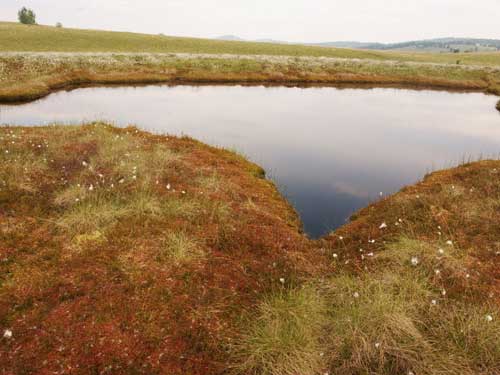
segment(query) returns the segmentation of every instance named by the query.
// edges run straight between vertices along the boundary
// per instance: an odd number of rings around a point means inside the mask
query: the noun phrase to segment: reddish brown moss
[[[282,290],[316,295],[327,307],[336,305],[322,294],[333,276],[332,291],[339,292],[336,278],[340,270],[348,282],[360,284],[384,270],[384,252],[393,251],[393,259],[397,245],[443,247],[449,239],[460,254],[458,269],[444,269],[442,277],[428,279],[434,291],[446,283],[448,306],[482,306],[485,302],[499,305],[500,273],[496,263],[500,249],[500,161],[484,161],[434,173],[415,186],[411,186],[358,212],[350,223],[320,241],[310,241],[303,236],[297,214],[264,176],[261,168],[228,151],[213,148],[190,139],[152,135],[133,128],[117,129],[100,123],[80,127],[0,128],[0,330],[12,330],[12,338],[0,338],[0,362],[6,374],[64,372],[87,374],[94,372],[126,373],[219,374],[234,366],[233,347],[249,329],[247,323],[261,302],[270,296],[287,296]],[[340,357],[329,346],[322,360]],[[332,372],[345,367],[346,363],[331,362]],[[328,337],[313,337],[313,346],[328,341]],[[283,357],[290,361],[288,344],[282,347]],[[315,286],[301,289],[304,280]],[[434,327],[440,321],[426,317]],[[308,312],[300,322],[307,325]],[[293,310],[287,316],[296,319]],[[467,339],[475,340],[473,331]]]
[[[209,147],[190,139],[155,136],[132,129],[117,129],[96,124],[72,128],[1,128],[2,168],[9,169],[32,149],[36,160],[46,160],[47,172],[36,177],[32,191],[24,191],[20,184],[27,175],[6,181],[0,189],[0,255],[1,261],[0,327],[12,329],[13,339],[0,341],[0,362],[7,373],[26,373],[68,371],[85,374],[93,372],[197,374],[219,373],[225,368],[228,355],[225,349],[237,331],[237,324],[243,311],[251,308],[263,294],[281,286],[279,279],[285,277],[288,283],[303,277],[312,260],[306,240],[300,233],[299,222],[294,211],[276,192],[272,183],[262,178],[262,169],[229,152]],[[121,176],[97,164],[107,143],[122,135],[131,142],[129,152],[142,152],[147,165],[151,162],[149,150],[161,146],[178,156],[153,179],[147,180],[148,171],[138,170],[136,179],[120,184]],[[77,184],[94,190],[85,193],[85,199],[92,199],[90,194],[101,194],[105,197],[94,214],[101,215],[108,201],[113,203],[112,209],[125,211],[103,227],[81,232],[79,224],[68,228],[57,224],[75,205],[61,206],[54,202],[59,193]],[[166,251],[165,239],[168,233],[185,233],[207,256],[178,264],[158,255]],[[159,213],[130,211],[127,205],[143,190],[148,191],[145,209],[153,210],[156,204],[162,205]],[[220,188],[214,191],[196,183],[198,177],[216,175]],[[113,200],[120,195],[125,208]]]

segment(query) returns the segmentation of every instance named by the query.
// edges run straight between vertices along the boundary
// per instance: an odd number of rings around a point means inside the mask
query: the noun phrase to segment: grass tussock
[[[108,200],[102,197],[96,197],[77,204],[58,219],[58,225],[65,230],[70,232],[75,231],[77,233],[87,233],[106,228],[114,224],[120,219],[131,213],[126,204],[117,200]]]
[[[184,233],[180,232],[178,233],[172,233],[168,235],[164,242],[162,250],[158,256],[158,260],[162,262],[169,261],[177,265],[188,263],[195,260],[204,258],[206,254],[205,253],[197,242]]]
[[[499,346],[496,338],[500,325],[498,321],[488,321],[495,310],[493,305],[478,307],[450,301],[426,279],[406,270],[407,274],[382,273],[354,279],[348,276],[331,279],[328,296],[331,303],[331,333],[336,339],[330,352],[332,372],[340,374],[361,374],[367,372],[382,374],[414,373],[419,374],[492,374],[498,371]]]
[[[324,331],[327,315],[327,307],[323,298],[314,288],[306,287],[298,289],[280,290],[263,301],[259,306],[257,313],[252,318],[252,323],[247,329],[235,350],[240,358],[240,363],[235,369],[236,373],[249,374],[276,375],[293,375],[297,374],[310,375],[321,373],[326,365],[323,351]]]

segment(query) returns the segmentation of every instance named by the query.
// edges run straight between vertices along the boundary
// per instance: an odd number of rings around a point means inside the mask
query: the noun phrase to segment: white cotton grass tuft
[[[3,334],[3,337],[8,339],[12,338],[13,333],[12,332],[10,329],[6,329]]]
[[[387,225],[384,221],[379,227],[379,229],[383,229],[387,228]]]
[[[414,256],[411,259],[411,263],[413,266],[417,266],[419,264],[419,260],[418,257]]]
[[[491,314],[487,314],[489,315],[485,315],[487,316],[485,317],[488,322],[492,322],[493,320],[493,316]]]

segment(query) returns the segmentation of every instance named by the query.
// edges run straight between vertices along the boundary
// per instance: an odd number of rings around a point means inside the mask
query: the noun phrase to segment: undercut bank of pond
[[[500,226],[500,161],[482,161],[431,174],[422,182],[360,210],[347,225],[316,242],[302,235],[299,218],[258,166],[233,153],[186,138],[154,135],[132,128],[118,129],[100,122],[82,126],[0,127],[0,364],[7,373],[36,373],[72,371],[76,373],[219,374],[224,373],[277,375],[354,374],[497,374],[500,370],[500,275],[498,265]]]
[[[139,84],[166,83],[205,84],[209,83],[228,84],[305,85],[309,84],[330,85],[348,84],[397,86],[457,90],[473,90],[500,95],[500,54],[494,54],[481,65],[482,59],[463,65],[450,63],[449,59],[433,61],[431,54],[413,55],[417,60],[412,62],[412,55],[382,54],[364,55],[360,58],[352,58],[349,50],[338,50],[339,57],[287,56],[230,54],[94,52],[0,52],[0,102],[26,102],[44,97],[55,91],[88,85],[109,84]],[[426,62],[425,55],[431,60]]]
[[[121,127],[133,124],[142,129],[159,134],[186,135],[212,145],[236,150],[265,169],[280,191],[296,209],[308,235],[317,238],[344,224],[351,214],[383,195],[387,195],[417,181],[430,171],[456,165],[470,159],[498,158],[500,137],[499,114],[495,109],[496,97],[480,93],[380,88],[365,89],[344,87],[311,87],[307,88],[248,86],[190,86],[148,85],[135,87],[91,87],[56,93],[37,101],[20,105],[0,105],[0,124],[19,125],[77,124],[106,119]],[[363,111],[358,109],[363,102]]]

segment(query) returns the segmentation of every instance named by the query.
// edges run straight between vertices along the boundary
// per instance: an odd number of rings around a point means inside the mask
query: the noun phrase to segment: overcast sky
[[[17,9],[23,6],[34,8],[39,24],[54,24],[60,21],[67,27],[102,29],[201,37],[212,37],[229,34],[236,35],[248,39],[269,38],[297,42],[353,41],[390,42],[451,36],[464,37],[500,38],[500,0],[208,0],[0,0],[0,20],[16,21]]]

